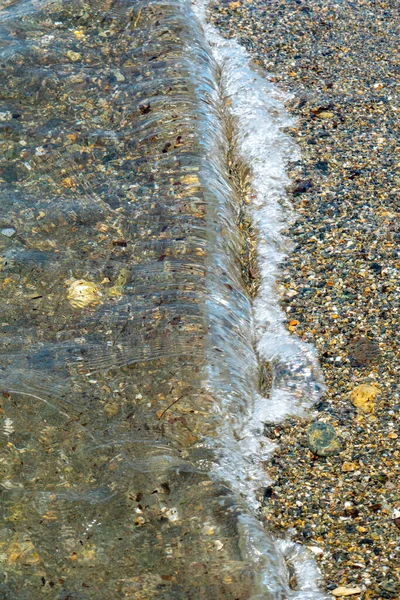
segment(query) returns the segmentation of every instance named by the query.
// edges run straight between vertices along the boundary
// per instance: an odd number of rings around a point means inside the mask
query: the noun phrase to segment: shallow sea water
[[[323,598],[314,564],[300,548],[265,531],[257,516],[258,499],[268,479],[263,466],[274,448],[262,434],[262,421],[304,411],[319,395],[321,387],[312,350],[282,338],[281,316],[274,308],[273,276],[284,251],[284,241],[259,226],[260,239],[273,238],[273,246],[261,246],[260,254],[271,267],[263,282],[267,292],[253,307],[241,278],[241,240],[237,226],[239,200],[227,174],[226,97],[237,98],[233,81],[238,60],[224,66],[229,79],[224,82],[223,43],[204,24],[204,5],[183,0],[141,0],[134,2],[6,2],[0,12],[0,267],[1,271],[0,432],[0,531],[1,597],[12,599],[52,598],[63,599],[246,599]],[[271,362],[274,373],[272,395],[265,399],[258,390],[260,358]],[[280,157],[272,175],[278,183],[272,199],[279,200],[285,181]],[[262,193],[255,182],[254,222]],[[266,110],[280,121],[275,99]],[[274,145],[285,153],[285,141],[277,138]],[[233,101],[231,117],[240,121]],[[242,159],[253,161],[242,146]],[[268,204],[274,215],[279,208]]]

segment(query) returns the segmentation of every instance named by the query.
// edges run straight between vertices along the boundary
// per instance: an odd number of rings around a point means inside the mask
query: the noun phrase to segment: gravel
[[[253,59],[279,87],[294,94],[287,106],[298,122],[289,130],[301,148],[301,160],[288,166],[293,183],[288,192],[299,217],[288,233],[296,245],[280,276],[281,301],[290,321],[299,323],[290,331],[316,346],[328,389],[317,406],[314,418],[335,428],[343,443],[340,453],[329,457],[316,456],[306,445],[309,422],[296,420],[266,427],[266,434],[279,444],[268,472],[273,481],[263,501],[263,512],[269,527],[318,550],[316,555],[329,591],[342,587],[362,590],[350,596],[356,600],[400,597],[398,540],[399,480],[399,296],[399,132],[399,90],[398,63],[399,15],[395,4],[361,0],[356,2],[251,0],[231,2],[221,1],[211,4],[210,17],[226,37],[236,37],[249,51]],[[371,410],[365,411],[353,401],[361,386],[370,386],[377,390]]]

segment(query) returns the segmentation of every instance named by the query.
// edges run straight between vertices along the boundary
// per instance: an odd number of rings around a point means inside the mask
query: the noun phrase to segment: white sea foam
[[[265,484],[266,476],[264,466],[273,449],[262,434],[263,423],[280,421],[289,415],[306,416],[323,391],[323,381],[314,348],[288,332],[285,323],[285,315],[279,304],[279,295],[276,282],[281,264],[291,249],[291,243],[284,234],[284,230],[296,218],[285,190],[289,182],[286,169],[288,161],[299,159],[299,152],[291,137],[281,131],[294,123],[286,111],[283,103],[289,98],[272,83],[251,68],[249,54],[234,40],[224,39],[206,19],[208,0],[192,0],[194,10],[201,23],[213,58],[220,71],[220,99],[227,101],[236,129],[236,145],[240,157],[251,169],[252,202],[249,208],[249,215],[256,231],[259,268],[261,275],[261,285],[253,305],[254,333],[257,353],[260,359],[269,363],[273,370],[272,390],[268,398],[263,397],[255,388],[251,390],[251,399],[240,430],[240,439],[229,431],[229,424],[223,427],[224,446],[219,464],[214,466],[216,473],[226,479],[248,498],[249,507],[255,507],[256,490]],[[300,600],[321,600],[327,597],[317,587],[320,575],[312,556],[307,550],[289,540],[278,540],[257,526],[249,515],[250,523],[243,523],[244,553],[251,553],[256,562],[263,562],[263,553],[267,553],[264,588],[268,598],[280,598],[278,591],[271,589],[271,581],[279,581],[271,572],[271,551],[276,554],[276,571],[282,558],[294,566],[299,589],[287,591],[288,597]]]
[[[214,27],[206,21],[207,0],[197,0],[193,6],[202,23],[213,57],[221,71],[221,90],[227,99],[237,130],[237,146],[242,159],[251,167],[252,202],[249,209],[252,222],[257,233],[258,259],[261,275],[261,285],[254,303],[255,332],[259,357],[273,365],[274,379],[271,394],[267,402],[260,399],[256,408],[257,418],[266,421],[279,421],[289,415],[301,415],[317,401],[323,389],[322,377],[313,346],[290,334],[285,325],[285,315],[279,304],[279,296],[276,283],[280,265],[291,249],[290,241],[283,232],[296,216],[284,190],[290,182],[286,171],[287,161],[299,159],[299,151],[291,137],[283,132],[283,128],[293,125],[293,120],[287,113],[283,104],[289,97],[250,67],[248,52],[235,41],[222,38]]]

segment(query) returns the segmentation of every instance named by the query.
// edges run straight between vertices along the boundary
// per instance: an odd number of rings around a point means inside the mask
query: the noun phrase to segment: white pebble
[[[16,232],[16,230],[12,228],[5,228],[1,230],[1,234],[7,237],[12,237]]]

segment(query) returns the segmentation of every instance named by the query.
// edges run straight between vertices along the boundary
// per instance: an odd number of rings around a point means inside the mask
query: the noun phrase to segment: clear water
[[[285,183],[284,164],[293,148],[278,129],[285,119],[278,102],[256,77],[260,103],[270,94],[271,129],[254,145],[246,146],[247,132],[238,118],[249,75],[247,59],[238,46],[228,46],[204,22],[204,6],[184,0],[99,1],[95,2],[7,2],[0,13],[0,192],[1,342],[0,363],[1,417],[0,594],[5,598],[147,599],[208,598],[247,599],[322,598],[315,566],[302,549],[267,532],[257,517],[257,494],[268,478],[264,467],[273,446],[261,435],[262,421],[301,412],[319,396],[320,385],[312,350],[286,336],[276,301],[274,278],[286,244],[279,233],[288,214],[280,208]],[[240,263],[241,242],[237,227],[239,201],[227,174],[223,96],[230,96],[239,134],[238,151],[252,166],[255,201],[250,213],[259,233],[260,262],[263,266],[261,291],[253,307],[242,281]],[[270,399],[258,392],[259,356],[271,363],[275,375]],[[254,153],[261,143],[272,147],[263,163]],[[298,574],[295,589],[289,585],[291,568]],[[244,120],[248,123],[261,116],[250,112]]]

